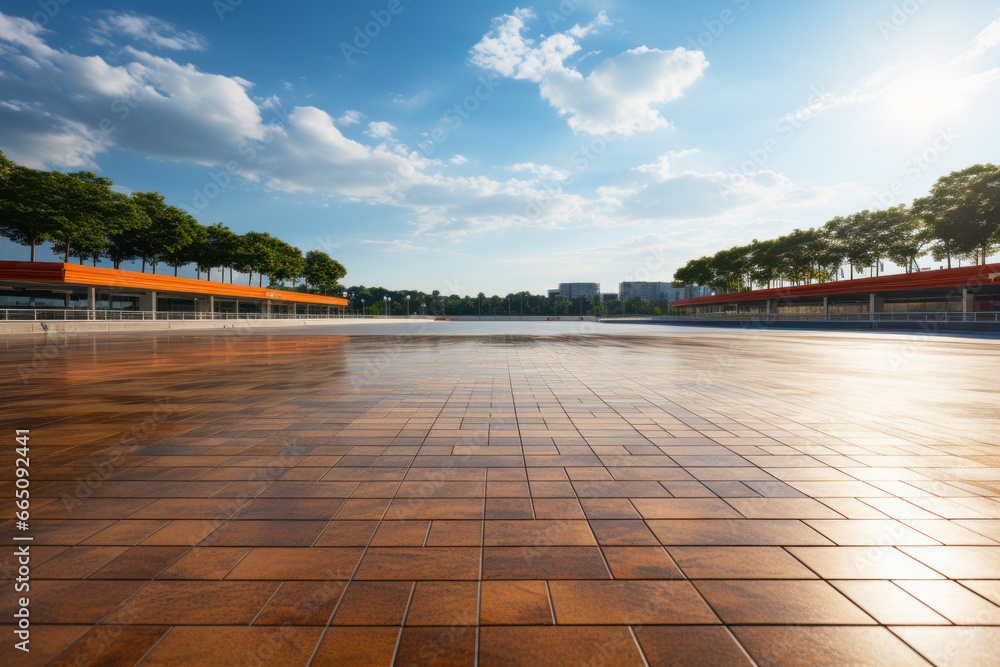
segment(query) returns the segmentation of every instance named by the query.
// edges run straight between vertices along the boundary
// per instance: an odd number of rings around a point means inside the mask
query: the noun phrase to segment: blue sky
[[[1000,13],[994,1],[848,0],[818,3],[741,0],[690,3],[564,0],[532,3],[383,0],[353,3],[181,1],[134,10],[135,3],[11,0],[0,14],[0,151],[30,167],[98,171],[129,191],[156,190],[206,224],[222,221],[238,232],[264,230],[306,250],[323,249],[346,264],[349,283],[464,293],[538,292],[566,281],[597,281],[609,292],[622,280],[667,280],[689,259],[739,243],[822,224],[833,216],[902,203],[924,194],[939,176],[978,162],[997,162],[1000,146],[995,114],[1000,104]],[[23,258],[27,252],[3,241],[0,258]]]

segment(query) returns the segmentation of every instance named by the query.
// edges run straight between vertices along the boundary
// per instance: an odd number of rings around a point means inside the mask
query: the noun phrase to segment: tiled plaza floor
[[[253,331],[0,338],[3,457],[3,664],[122,664],[745,665],[1000,665],[1000,339],[871,334],[687,329],[630,325],[386,324]],[[14,534],[31,536],[31,654],[13,651]],[[30,429],[31,517],[27,534],[14,530],[14,429]]]

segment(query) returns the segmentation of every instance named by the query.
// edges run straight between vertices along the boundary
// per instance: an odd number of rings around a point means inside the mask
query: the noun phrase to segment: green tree
[[[59,227],[59,214],[54,204],[55,177],[50,173],[31,169],[18,165],[3,157],[0,161],[0,233],[15,243],[30,247],[30,261],[35,261],[37,245],[51,240]]]
[[[184,252],[191,244],[191,236],[197,223],[190,215],[180,209],[166,204],[162,195],[154,192],[146,192],[133,194],[133,201],[150,218],[150,225],[142,229],[136,245],[137,254],[142,260],[142,271],[145,271],[146,264],[150,263],[155,275],[157,263],[164,261],[174,266],[176,275],[178,265],[190,256]]]
[[[130,197],[120,193],[112,192],[112,201],[109,206],[109,217],[105,225],[105,241],[103,255],[109,259],[115,269],[119,269],[123,262],[138,259],[140,255],[139,246],[140,240],[147,232],[152,223],[145,211]]]
[[[1000,167],[992,164],[980,164],[950,174],[939,179],[927,197],[917,199],[914,203],[914,211],[921,217],[939,246],[944,246],[949,259],[952,254],[978,253],[981,264],[986,263],[988,257],[1000,240]]]
[[[346,269],[338,262],[322,251],[310,251],[305,255],[304,270],[304,276],[307,283],[314,288],[321,291],[325,294],[329,292],[334,293],[340,290],[339,281],[346,276]]]

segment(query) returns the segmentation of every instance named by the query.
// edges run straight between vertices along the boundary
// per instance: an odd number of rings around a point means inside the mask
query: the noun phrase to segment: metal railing
[[[428,319],[430,316],[395,316],[343,313],[322,314],[318,313],[299,314],[287,313],[178,312],[115,310],[62,309],[44,308],[0,308],[0,321],[160,321],[233,320],[279,320],[330,319],[368,319],[385,320]]]
[[[787,313],[706,313],[681,316],[652,316],[634,315],[605,317],[604,320],[627,321],[675,321],[679,322],[697,320],[740,321],[772,321],[833,322],[842,321],[846,322],[897,321],[928,322],[1000,322],[1000,312],[901,312],[863,313]]]

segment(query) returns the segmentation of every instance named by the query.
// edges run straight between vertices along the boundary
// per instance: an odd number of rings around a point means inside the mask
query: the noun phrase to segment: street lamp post
[[[406,295],[407,311],[407,318],[409,315],[409,307],[411,296],[412,295]]]
[[[364,308],[365,300],[363,297],[361,300],[362,309],[361,307],[361,315],[363,318],[364,314]]]

